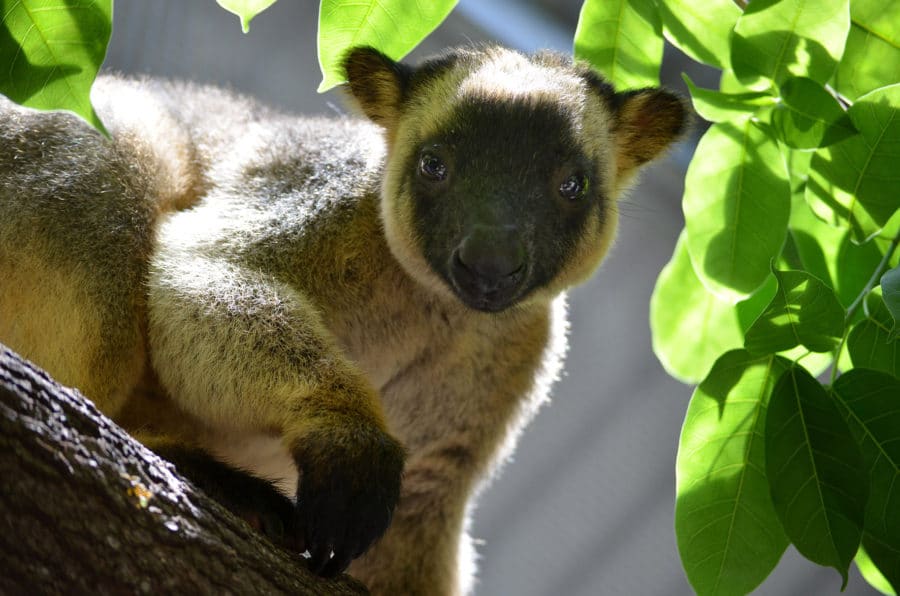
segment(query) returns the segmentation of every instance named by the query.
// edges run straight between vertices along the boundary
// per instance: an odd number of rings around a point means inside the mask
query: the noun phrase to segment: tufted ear
[[[412,75],[412,69],[406,65],[394,61],[380,52],[370,47],[356,47],[348,51],[343,62],[350,93],[364,114],[371,120],[389,130],[393,130],[399,117],[402,101]]]
[[[657,157],[686,131],[691,117],[689,109],[680,97],[663,89],[648,88],[614,94],[613,103],[616,107],[616,120],[614,126],[617,148],[617,169],[620,177],[626,177],[631,174],[640,166]]]

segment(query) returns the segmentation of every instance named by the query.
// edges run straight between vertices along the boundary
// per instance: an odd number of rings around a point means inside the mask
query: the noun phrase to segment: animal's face
[[[680,101],[656,89],[639,94],[617,95],[593,73],[550,54],[528,57],[498,47],[482,50],[462,50],[431,61],[415,69],[394,63],[371,49],[352,50],[345,63],[352,92],[368,116],[387,128],[388,154],[382,193],[382,214],[389,245],[397,258],[417,280],[478,310],[497,312],[521,301],[548,299],[589,275],[600,262],[615,234],[616,221],[615,201],[636,167],[658,154],[683,129],[685,113]],[[630,109],[632,113],[627,123],[620,118]]]

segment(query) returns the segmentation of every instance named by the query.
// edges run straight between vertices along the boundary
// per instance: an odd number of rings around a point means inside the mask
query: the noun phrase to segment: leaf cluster
[[[701,89],[685,76],[696,113],[711,124],[699,142],[686,176],[683,203],[685,224],[671,260],[660,274],[650,305],[654,350],[669,374],[698,385],[688,407],[677,458],[676,532],[682,561],[691,584],[699,594],[741,594],[751,591],[769,575],[790,543],[812,562],[837,569],[846,585],[849,566],[855,557],[866,578],[884,592],[900,590],[900,432],[900,272],[896,250],[900,235],[900,4],[863,0],[754,0],[748,4],[714,0],[700,4],[678,0],[585,2],[574,49],[622,87],[657,85],[661,49],[655,40],[663,37],[694,59],[722,71],[719,89]],[[594,24],[615,34],[594,37]]]

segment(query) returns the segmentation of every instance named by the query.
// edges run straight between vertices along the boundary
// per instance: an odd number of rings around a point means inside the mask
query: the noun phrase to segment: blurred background
[[[480,553],[477,596],[615,595],[672,596],[692,593],[680,566],[673,527],[675,457],[682,420],[692,389],[667,376],[652,353],[647,307],[655,279],[670,256],[683,221],[680,206],[683,176],[703,123],[693,134],[648,171],[621,207],[620,238],[599,273],[590,282],[570,293],[570,350],[563,378],[556,384],[551,404],[543,409],[523,435],[513,458],[480,497],[471,531]],[[320,79],[316,55],[317,1],[281,0],[253,20],[249,35],[242,35],[238,19],[209,0],[116,0],[113,34],[105,69],[215,83],[252,95],[272,105],[300,113],[337,114],[346,112],[338,92],[319,95],[315,91]],[[570,52],[581,0],[462,0],[449,18],[408,58],[412,61],[450,46],[492,40],[523,50],[547,48]],[[774,573],[755,593],[776,596],[839,594],[840,575],[805,561],[791,547]],[[699,86],[716,87],[716,76],[667,47],[661,79],[671,89],[683,89],[680,73],[686,69]],[[853,566],[847,595],[874,594]]]

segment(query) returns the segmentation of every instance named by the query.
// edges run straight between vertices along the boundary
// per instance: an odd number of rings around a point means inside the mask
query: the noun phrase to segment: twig
[[[892,240],[890,245],[865,286],[848,309],[845,317],[844,330],[841,340],[835,352],[830,378],[830,383],[833,384],[837,376],[838,362],[849,334],[849,327],[853,317],[857,310],[874,287],[888,266],[892,257],[900,242],[900,232]]]

